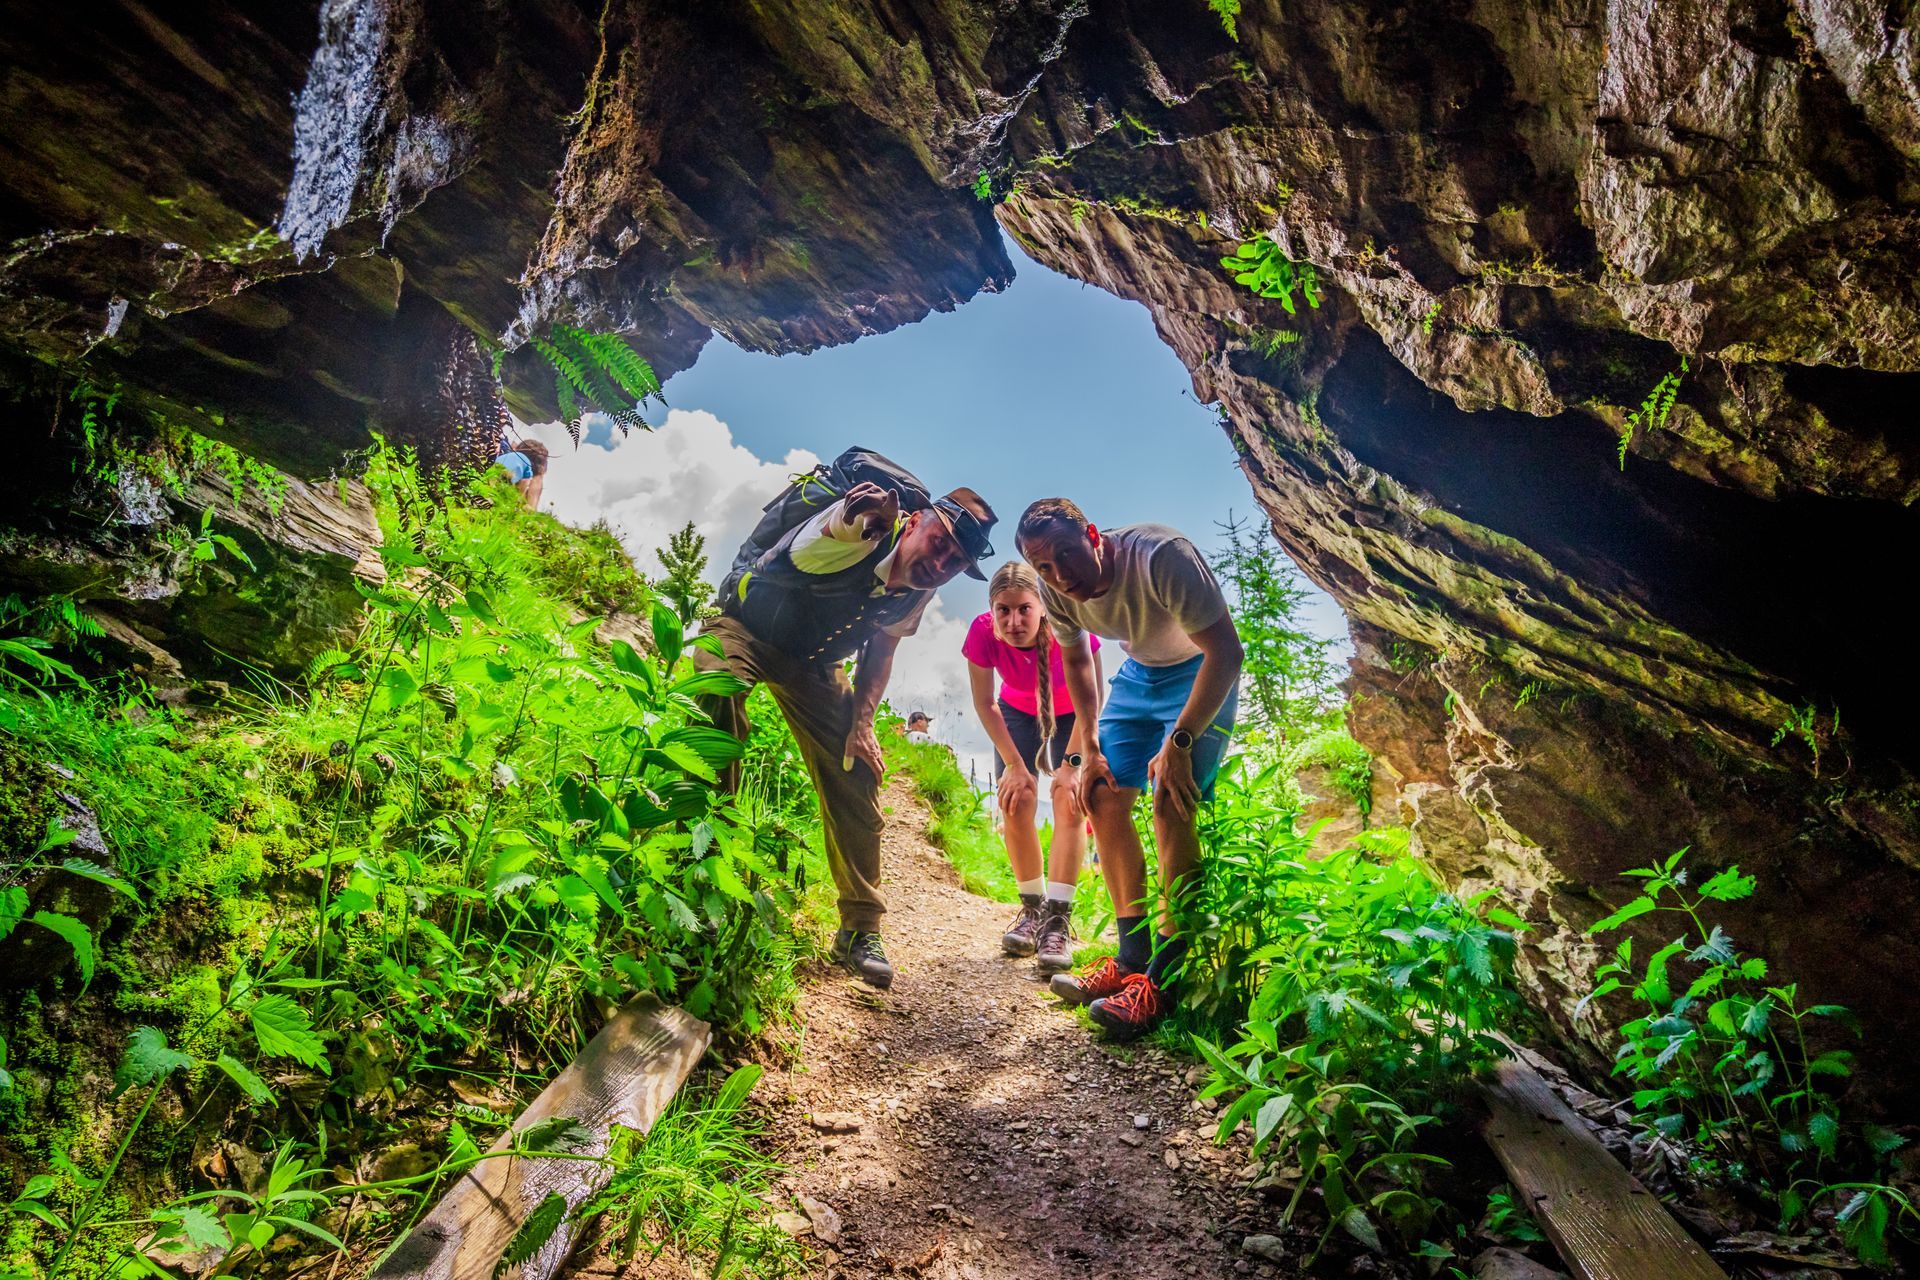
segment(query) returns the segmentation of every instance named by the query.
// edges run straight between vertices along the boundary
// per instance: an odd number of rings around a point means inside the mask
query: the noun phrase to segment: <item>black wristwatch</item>
[[[1177,749],[1184,751],[1190,751],[1194,742],[1194,736],[1184,729],[1176,728],[1170,737],[1169,742]]]
[[[1078,768],[1082,766],[1084,758],[1081,752],[1070,752],[1065,755],[1064,762],[1067,767]]]

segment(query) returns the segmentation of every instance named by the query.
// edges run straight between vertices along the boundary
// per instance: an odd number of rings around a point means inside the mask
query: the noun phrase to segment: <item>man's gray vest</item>
[[[721,603],[724,611],[740,620],[756,637],[795,658],[807,662],[836,663],[854,655],[877,632],[910,616],[928,592],[907,587],[875,595],[877,565],[897,546],[900,529],[881,539],[856,565],[831,573],[808,573],[795,566],[790,552],[795,538],[807,525],[796,525],[748,569],[730,576]]]

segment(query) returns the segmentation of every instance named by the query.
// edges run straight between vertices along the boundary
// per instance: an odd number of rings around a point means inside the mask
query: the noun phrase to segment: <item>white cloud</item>
[[[795,473],[810,470],[820,460],[808,450],[792,449],[782,461],[766,461],[734,442],[730,427],[709,412],[672,409],[659,429],[613,437],[607,444],[585,443],[576,452],[562,425],[554,422],[525,428],[525,433],[547,444],[554,455],[544,488],[542,507],[569,524],[588,525],[603,519],[614,529],[644,574],[657,575],[661,568],[653,553],[690,519],[707,541],[708,579],[717,584],[768,502]]]

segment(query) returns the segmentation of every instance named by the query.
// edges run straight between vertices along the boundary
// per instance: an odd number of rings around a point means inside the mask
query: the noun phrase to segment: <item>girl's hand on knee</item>
[[[1008,769],[1003,773],[998,785],[998,803],[1003,812],[1010,812],[1023,801],[1029,804],[1037,803],[1037,788],[1034,775],[1023,767],[1018,770]]]

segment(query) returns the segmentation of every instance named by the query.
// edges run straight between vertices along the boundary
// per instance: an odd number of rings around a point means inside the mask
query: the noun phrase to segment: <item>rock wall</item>
[[[1236,442],[1249,480],[1289,550],[1355,620],[1355,731],[1393,765],[1422,848],[1462,881],[1501,883],[1536,922],[1529,978],[1562,1020],[1589,958],[1576,930],[1632,891],[1617,873],[1688,843],[1701,866],[1740,861],[1761,883],[1735,934],[1820,998],[1855,1004],[1881,1046],[1920,1031],[1920,1005],[1898,989],[1920,892],[1913,686],[1887,661],[1890,565],[1913,540],[1920,459],[1910,408],[1920,384],[1920,287],[1914,280],[1920,103],[1911,7],[1854,0],[1466,0],[1305,6],[1246,0],[1230,30],[1201,0],[838,0],[713,6],[532,0],[477,9],[436,0],[340,0],[272,8],[222,2],[166,17],[126,0],[99,14],[39,6],[3,28],[0,322],[17,353],[121,382],[135,403],[313,475],[376,428],[400,424],[422,352],[453,323],[506,347],[511,400],[539,413],[547,380],[522,343],[553,319],[627,331],[663,373],[687,365],[712,331],[757,350],[805,350],[905,323],[1009,279],[999,228],[1047,265],[1145,304]],[[1260,234],[1317,271],[1325,305],[1293,311],[1234,284],[1219,257]]]

